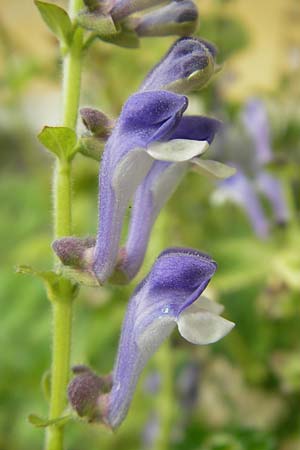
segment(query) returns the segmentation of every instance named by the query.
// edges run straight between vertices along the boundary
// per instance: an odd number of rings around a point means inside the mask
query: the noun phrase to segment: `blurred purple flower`
[[[254,151],[251,155],[250,161],[243,162],[243,158],[237,158],[238,162],[231,155],[231,164],[237,167],[238,173],[229,179],[221,182],[213,197],[215,201],[220,202],[224,200],[230,200],[238,204],[244,209],[248,216],[255,232],[261,238],[266,238],[269,234],[270,226],[258,195],[260,192],[270,202],[275,220],[279,224],[285,224],[289,219],[289,212],[280,180],[268,173],[265,167],[273,158],[270,139],[270,134],[267,113],[264,105],[262,101],[258,99],[251,99],[246,103],[242,113],[242,119],[245,127],[252,141]],[[248,176],[249,170],[249,163],[251,163],[253,173]]]
[[[201,295],[216,270],[216,264],[210,257],[192,249],[172,248],[166,250],[159,256],[148,275],[137,287],[129,303],[126,316],[123,325],[116,362],[113,374],[113,386],[105,401],[104,421],[113,428],[117,428],[125,418],[140,374],[148,360],[174,328],[177,324],[180,334],[191,343],[203,345],[215,342],[222,338],[233,328],[234,324],[219,316],[223,309],[222,306],[209,300]]]

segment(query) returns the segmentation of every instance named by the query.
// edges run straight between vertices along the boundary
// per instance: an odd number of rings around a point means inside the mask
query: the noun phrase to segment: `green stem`
[[[54,419],[62,416],[67,405],[67,397],[66,393],[70,372],[71,340],[72,332],[72,314],[73,292],[72,285],[67,279],[61,279],[58,289],[58,293],[52,301],[53,323],[52,365],[51,370],[51,393],[49,409],[49,419]],[[75,129],[77,120],[80,92],[83,34],[82,29],[76,28],[68,54],[64,57],[63,64],[63,125]],[[54,239],[71,235],[72,230],[71,180],[71,161],[59,159],[56,165],[53,190],[54,194]],[[64,426],[54,425],[47,428],[46,445],[46,450],[63,450]],[[70,0],[70,15],[74,16],[82,6],[82,0]]]
[[[66,391],[69,377],[70,365],[71,336],[72,314],[72,300],[68,294],[69,288],[66,284],[66,298],[53,302],[53,356],[52,365],[51,388],[51,396],[49,412],[49,419],[54,419],[62,415],[66,406]],[[64,427],[54,425],[47,428],[47,435],[46,450],[61,450],[63,447]]]
[[[70,128],[74,129],[76,126],[80,93],[81,73],[82,57],[83,35],[83,30],[78,27],[75,31],[70,49],[64,59],[63,74],[63,125]]]

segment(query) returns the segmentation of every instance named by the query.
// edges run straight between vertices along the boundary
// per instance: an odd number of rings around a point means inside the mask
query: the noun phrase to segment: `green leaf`
[[[61,282],[67,279],[61,274],[59,274],[53,271],[39,271],[34,269],[29,266],[25,265],[21,265],[16,268],[16,272],[20,274],[30,275],[35,276],[41,279],[44,283],[47,293],[48,299],[51,301],[59,301],[63,300],[63,294],[61,291]],[[78,284],[74,283],[72,285],[72,295],[74,299],[77,296],[79,288]]]
[[[66,11],[62,8],[54,4],[39,1],[35,0],[35,3],[44,21],[49,28],[64,44],[69,45],[71,41],[72,37],[72,33],[73,29],[71,20]]]
[[[77,151],[76,145],[77,139],[75,131],[69,128],[65,127],[53,127],[45,126],[38,136],[39,141],[50,151],[55,154],[62,159],[71,159]]]
[[[33,425],[36,427],[41,428],[47,427],[53,425],[57,425],[62,426],[72,419],[72,415],[68,415],[60,417],[53,419],[46,419],[42,418],[37,415],[31,413],[28,417],[28,421]]]

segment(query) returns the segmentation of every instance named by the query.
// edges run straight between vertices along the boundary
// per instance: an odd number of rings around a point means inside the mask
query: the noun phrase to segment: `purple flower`
[[[166,250],[159,256],[148,275],[137,287],[129,303],[122,330],[117,357],[113,373],[113,384],[111,392],[100,402],[105,404],[104,421],[113,428],[118,427],[126,416],[140,374],[148,360],[174,328],[177,324],[179,332],[185,339],[194,344],[204,345],[215,342],[223,337],[233,328],[234,324],[219,316],[222,310],[222,306],[209,300],[201,295],[216,270],[216,264],[210,257],[192,249],[172,248]]]
[[[177,41],[163,59],[149,74],[142,85],[140,92],[131,96],[126,103],[104,149],[99,178],[99,224],[92,265],[90,262],[91,251],[81,253],[89,256],[89,262],[80,263],[88,275],[102,283],[113,276],[113,282],[127,282],[137,273],[143,260],[152,228],[158,214],[191,164],[203,173],[208,173],[222,178],[232,174],[232,168],[226,171],[221,163],[196,158],[207,150],[220,124],[217,120],[198,116],[182,116],[188,104],[187,97],[169,91],[181,91],[184,87],[189,90],[196,85],[201,86],[207,82],[208,73],[205,72],[207,65],[213,66],[215,51],[211,45],[200,40],[192,38],[184,38]],[[129,202],[135,194],[131,223],[128,239],[124,249],[119,252],[121,231],[124,217]],[[73,261],[73,255],[66,260]],[[210,75],[214,72],[210,68]],[[65,256],[65,251],[60,249]]]
[[[152,150],[151,143],[167,138],[179,122],[182,114],[188,105],[186,97],[165,91],[151,91],[136,94],[130,97],[123,109],[112,134],[108,140],[104,151],[99,178],[100,197],[99,212],[99,225],[95,250],[93,270],[101,284],[112,274],[117,260],[120,238],[124,215],[129,202],[138,186],[149,171],[154,159],[162,156],[156,146]],[[193,153],[201,153],[202,148],[197,147]]]
[[[267,238],[269,230],[269,225],[255,190],[255,186],[251,182],[240,169],[234,176],[227,180],[222,181],[218,189],[214,192],[213,199],[214,203],[221,203],[228,200],[237,204],[244,209],[249,218],[252,225],[257,235],[262,238]]]
[[[222,181],[214,194],[213,199],[218,202],[225,200],[230,200],[240,205],[245,211],[249,218],[255,232],[260,238],[264,238],[268,237],[270,229],[269,222],[258,194],[262,194],[269,202],[273,211],[273,216],[278,224],[285,224],[289,219],[289,210],[285,199],[282,185],[280,180],[268,173],[265,166],[269,162],[273,159],[273,155],[271,147],[269,124],[266,110],[262,101],[258,99],[251,99],[245,105],[242,112],[242,117],[244,125],[251,139],[249,148],[246,143],[241,149],[240,133],[236,136],[229,130],[223,134],[222,145],[224,145],[224,140],[228,140],[227,145],[231,150],[230,154],[221,159],[227,161],[230,157],[230,163],[238,169],[238,173],[229,180]],[[233,142],[229,141],[231,137],[236,137]]]
[[[185,38],[176,42],[167,54],[145,79],[140,92],[130,97],[124,107],[114,130],[105,147],[100,174],[99,226],[95,251],[93,270],[100,283],[104,282],[111,276],[118,261],[119,244],[123,220],[128,203],[140,184],[140,187],[134,201],[132,224],[127,247],[118,264],[128,281],[136,274],[144,257],[150,232],[158,213],[173,191],[188,167],[188,163],[207,150],[219,125],[218,121],[202,117],[181,117],[189,102],[186,97],[162,89],[180,86],[178,82],[190,77],[193,73],[203,69],[203,54],[211,54],[212,50],[201,41],[193,38]],[[170,70],[170,65],[176,63],[175,69]],[[203,171],[209,162],[203,162]],[[199,78],[197,83],[202,83],[203,79]]]

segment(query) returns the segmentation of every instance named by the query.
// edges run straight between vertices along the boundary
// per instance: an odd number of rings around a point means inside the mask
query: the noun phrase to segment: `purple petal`
[[[151,167],[152,159],[143,149],[150,143],[159,140],[166,139],[176,126],[187,106],[187,101],[186,97],[165,91],[151,91],[136,94],[130,97],[124,107],[114,130],[105,147],[100,173],[99,183],[100,187],[99,224],[95,252],[94,271],[101,284],[110,276],[116,263],[118,252],[120,236],[125,212],[129,201],[136,189]]]
[[[221,122],[215,119],[202,116],[190,116],[186,115],[188,116],[183,116],[181,120],[176,128],[170,137],[170,139],[188,139],[193,140],[206,141],[211,144],[216,134],[222,126]]]
[[[160,161],[156,161],[143,181],[137,190],[134,199],[129,228],[128,236],[124,251],[124,258],[119,268],[126,276],[128,280],[132,279],[138,272],[143,262],[147,248],[151,231],[159,213],[164,205],[168,200],[180,182],[188,167],[188,163],[178,163],[172,164]]]
[[[272,159],[272,153],[270,141],[270,135],[268,119],[266,110],[262,101],[258,99],[250,99],[246,104],[244,110],[242,114],[244,124],[254,143],[256,151],[256,157],[259,164],[262,165],[268,162]]]
[[[199,297],[209,282],[216,269],[216,263],[208,256],[191,249],[172,248],[165,251],[159,256],[150,273],[140,284],[135,291],[129,303],[122,330],[118,353],[113,376],[113,387],[109,397],[109,404],[107,418],[108,423],[114,428],[120,425],[126,415],[140,374],[147,361],[163,341],[171,332],[175,325],[178,316]]]
[[[261,172],[257,178],[257,185],[259,189],[267,198],[271,204],[273,209],[273,213],[278,224],[284,224],[288,222],[290,216],[287,204],[285,199],[282,185],[280,181],[271,175],[266,172]]]

